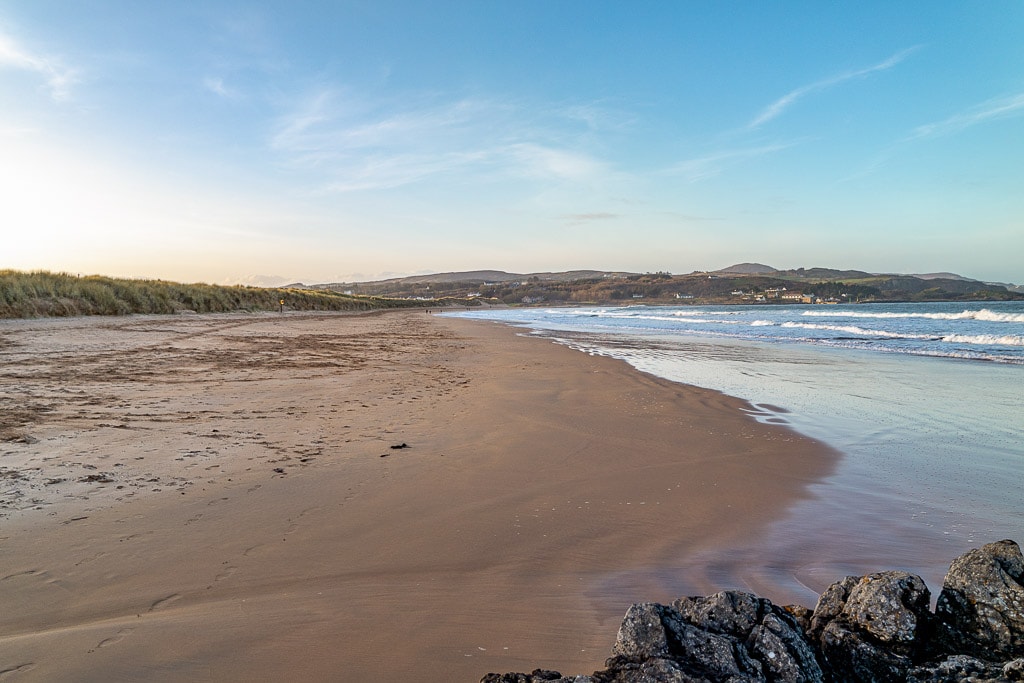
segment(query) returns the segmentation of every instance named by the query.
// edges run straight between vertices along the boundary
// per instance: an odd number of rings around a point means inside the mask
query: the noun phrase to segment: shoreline
[[[634,601],[678,597],[611,591],[607,577],[676,566],[682,557],[756,536],[833,470],[836,453],[784,427],[757,423],[745,401],[642,374],[621,361],[589,356],[544,340],[524,338],[514,327],[390,310],[388,315],[225,316],[81,321],[78,343],[64,330],[40,360],[3,376],[4,385],[48,409],[29,433],[36,443],[0,442],[0,466],[27,472],[4,482],[21,486],[60,470],[68,480],[108,472],[112,481],[66,481],[31,491],[43,498],[67,484],[53,503],[1,521],[10,569],[0,578],[2,669],[21,667],[15,680],[204,680],[394,678],[414,673],[422,680],[476,680],[488,671],[515,670],[530,662],[576,672],[600,668],[623,611]],[[16,359],[26,331],[0,326],[3,356]]]

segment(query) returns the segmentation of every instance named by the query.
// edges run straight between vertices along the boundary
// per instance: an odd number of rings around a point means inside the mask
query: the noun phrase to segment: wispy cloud
[[[324,87],[308,96],[305,101],[280,119],[269,143],[292,167],[324,175],[321,190],[336,192],[393,188],[448,174],[461,173],[474,178],[493,177],[554,180],[569,182],[586,180],[606,171],[604,163],[575,145],[574,139],[584,136],[582,121],[554,113],[539,121],[536,112],[513,103],[473,98],[446,100],[434,96],[397,104],[363,101],[338,89]]]
[[[658,214],[687,222],[703,222],[720,221],[724,219],[720,217],[696,215],[673,211],[663,211]]]
[[[466,168],[481,160],[478,155],[452,153],[437,156],[422,154],[406,154],[374,155],[360,159],[342,160],[326,169],[332,178],[320,186],[320,190],[330,192],[351,192],[363,190],[383,190],[409,185],[431,177],[446,175]]]
[[[690,182],[694,182],[718,175],[728,167],[742,162],[774,153],[793,146],[797,143],[790,142],[764,145],[760,146],[719,151],[702,156],[678,162],[665,170],[667,174],[681,176]]]
[[[234,100],[240,98],[240,93],[226,84],[223,78],[210,76],[203,80],[203,87],[222,98]]]
[[[513,169],[528,176],[543,179],[557,179],[581,181],[601,173],[604,169],[604,164],[585,153],[531,142],[525,142],[502,147],[491,151],[501,158],[513,162]]]
[[[567,221],[571,225],[575,225],[597,221],[603,221],[616,219],[621,217],[620,214],[604,212],[595,212],[591,213],[583,213],[563,214],[557,217],[561,220]]]
[[[869,67],[841,73],[798,88],[788,93],[771,104],[766,108],[747,125],[747,129],[755,129],[776,118],[797,101],[812,93],[824,90],[847,81],[867,76],[873,73],[888,70],[903,61],[921,46],[916,46],[898,52],[885,60]]]
[[[909,140],[942,136],[952,134],[979,124],[998,119],[1024,114],[1024,92],[1008,97],[992,99],[979,104],[964,112],[959,113],[940,121],[919,126],[912,131]]]
[[[70,99],[70,89],[77,79],[76,69],[65,66],[59,58],[32,53],[24,48],[12,37],[0,31],[0,68],[5,67],[33,72],[43,77],[51,98],[55,101],[61,102]]]
[[[594,102],[590,103],[573,103],[558,109],[559,113],[567,119],[584,123],[589,130],[596,132],[611,131],[623,131],[629,129],[636,121],[636,116],[616,108],[612,108],[601,102]]]
[[[857,179],[871,175],[884,166],[908,147],[920,141],[952,135],[972,127],[996,120],[1024,115],[1024,93],[1019,93],[1014,95],[987,100],[966,110],[939,121],[918,126],[912,130],[910,134],[896,141],[880,151],[871,161],[862,168],[841,179],[843,182]]]

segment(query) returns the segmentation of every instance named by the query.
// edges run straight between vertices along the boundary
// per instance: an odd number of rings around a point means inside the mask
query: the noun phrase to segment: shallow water
[[[608,577],[598,592],[651,591],[670,596],[728,588],[750,589],[778,601],[812,604],[822,589],[842,576],[898,568],[920,574],[936,594],[951,559],[968,549],[1003,537],[1024,541],[1024,400],[1024,317],[1022,304],[966,305],[961,303],[844,307],[760,307],[503,310],[468,314],[524,326],[579,350],[623,359],[641,370],[679,382],[715,389],[747,400],[764,410],[752,410],[752,418],[786,424],[837,449],[844,455],[832,476],[810,487],[811,498],[794,505],[781,520],[769,526],[756,541],[710,551],[647,572]],[[813,328],[796,326],[811,319]],[[870,320],[870,327],[850,323]]]

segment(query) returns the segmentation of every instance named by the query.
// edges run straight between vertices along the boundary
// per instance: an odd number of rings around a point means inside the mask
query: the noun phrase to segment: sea
[[[796,503],[754,539],[671,560],[663,566],[603,578],[599,593],[655,591],[659,597],[703,594],[723,589],[750,590],[780,603],[812,605],[823,588],[845,576],[899,568],[922,576],[936,597],[951,559],[972,548],[1007,537],[1024,544],[1024,302],[887,304],[574,307],[480,309],[455,315],[503,322],[585,353],[618,358],[645,372],[677,382],[716,390],[751,402],[750,419],[782,424],[827,444],[841,454],[833,474],[810,486],[807,498]]]

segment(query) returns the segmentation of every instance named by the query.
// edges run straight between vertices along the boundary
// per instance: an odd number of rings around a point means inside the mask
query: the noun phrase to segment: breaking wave
[[[841,332],[860,336],[893,338],[904,339],[934,339],[933,335],[910,334],[881,330],[867,329],[850,325],[830,325],[813,323],[783,322],[780,327],[787,328],[795,328],[813,330],[821,330]]]
[[[987,334],[977,335],[950,334],[941,338],[943,342],[957,343],[1002,346],[1024,346],[1024,336],[1016,335],[991,335]]]
[[[908,319],[957,320],[975,320],[989,322],[1024,323],[1024,314],[1016,313],[1004,313],[983,309],[978,310],[966,310],[957,313],[935,312],[879,312],[857,311],[803,311],[802,316],[817,317],[869,318],[882,319]]]

